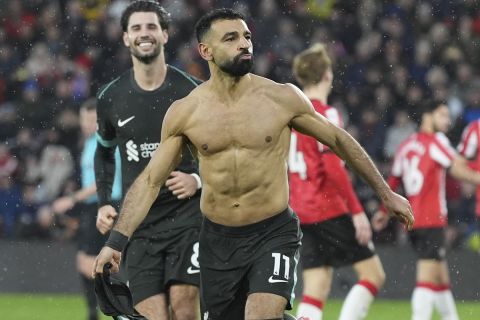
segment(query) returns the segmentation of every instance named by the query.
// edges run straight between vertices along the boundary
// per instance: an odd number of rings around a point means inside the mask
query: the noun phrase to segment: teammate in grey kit
[[[134,67],[100,89],[97,95],[98,105],[98,144],[95,160],[95,169],[99,200],[97,227],[104,234],[112,228],[117,213],[111,204],[110,195],[115,165],[113,159],[114,146],[120,148],[123,188],[125,192],[148,163],[158,145],[163,118],[172,102],[185,96],[196,87],[199,81],[165,62],[164,47],[168,40],[169,15],[157,2],[141,0],[130,4],[123,13],[121,20],[124,43],[130,50]],[[168,320],[170,311],[174,319],[195,319],[197,315],[199,274],[198,255],[198,233],[201,219],[198,190],[201,186],[197,165],[189,150],[182,151],[182,160],[161,189],[147,216],[132,236],[124,255],[127,276],[136,309],[150,320]]]

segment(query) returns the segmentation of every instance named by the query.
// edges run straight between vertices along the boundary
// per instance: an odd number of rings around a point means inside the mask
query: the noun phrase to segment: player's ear
[[[327,82],[332,82],[333,80],[333,71],[332,73],[331,69],[327,69],[323,77],[324,78],[323,80]]]
[[[123,32],[123,40],[124,44],[126,47],[130,47],[129,40],[129,36],[127,32]]]
[[[162,30],[164,39],[165,40],[164,43],[165,44],[168,42],[169,38],[169,36],[167,30]]]
[[[198,50],[201,57],[205,60],[210,61],[213,59],[211,47],[208,44],[201,42],[198,45]]]

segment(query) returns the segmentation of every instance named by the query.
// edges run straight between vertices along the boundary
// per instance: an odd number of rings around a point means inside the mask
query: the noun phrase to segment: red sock
[[[323,303],[321,300],[311,297],[312,296],[303,295],[302,302],[305,303],[310,304],[322,310],[323,310]]]
[[[366,280],[362,280],[357,283],[357,284],[362,286],[369,290],[372,295],[375,296],[378,294],[378,288],[372,283]]]
[[[450,289],[450,286],[447,284],[441,284],[439,285],[428,282],[417,282],[416,284],[416,288],[417,287],[427,288],[428,289],[436,292],[448,290]]]

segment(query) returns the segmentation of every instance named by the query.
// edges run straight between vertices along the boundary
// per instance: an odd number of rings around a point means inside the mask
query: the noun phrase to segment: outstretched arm
[[[449,172],[454,178],[477,185],[480,185],[480,173],[476,170],[475,165],[469,164],[467,160],[460,156],[456,156],[453,160],[450,169],[449,167]]]
[[[293,89],[286,100],[287,103],[296,106],[291,110],[294,114],[290,124],[298,131],[313,137],[319,141],[327,145],[353,169],[364,178],[367,182],[376,192],[383,202],[386,208],[393,214],[397,216],[410,228],[413,224],[414,219],[410,205],[406,199],[392,191],[381,175],[371,159],[366,152],[354,138],[344,130],[336,126],[330,122],[324,117],[316,112],[307,97],[297,88],[292,86]]]

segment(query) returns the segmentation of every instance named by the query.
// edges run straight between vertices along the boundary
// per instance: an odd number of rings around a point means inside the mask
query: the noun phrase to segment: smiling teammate
[[[165,62],[164,47],[168,40],[169,15],[156,1],[133,1],[124,11],[121,18],[124,44],[130,49],[133,67],[116,79],[102,87],[97,94],[98,106],[98,144],[95,161],[95,169],[100,208],[98,212],[97,227],[103,234],[112,228],[117,213],[110,203],[109,197],[114,169],[113,155],[114,147],[119,146],[121,158],[123,189],[127,191],[133,181],[148,164],[158,145],[162,122],[169,107],[176,100],[182,98],[197,86],[197,80]],[[186,147],[182,152],[182,160],[162,186],[158,196],[149,208],[149,214],[133,235],[124,256],[128,280],[136,310],[151,320],[169,319],[169,306],[174,319],[196,319],[199,276],[198,253],[198,233],[201,219],[198,189],[201,185],[196,162]]]

